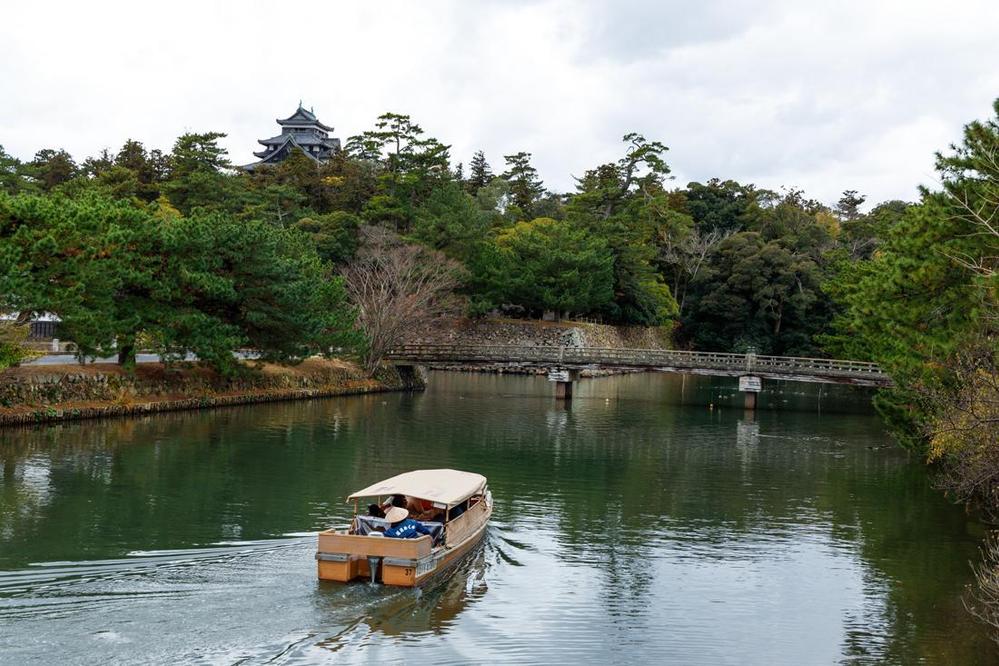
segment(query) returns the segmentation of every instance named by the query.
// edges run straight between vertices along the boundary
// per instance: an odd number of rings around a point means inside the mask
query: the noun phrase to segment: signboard
[[[551,382],[570,382],[569,374],[569,370],[551,370],[548,374],[548,380]]]
[[[757,393],[762,390],[762,382],[760,377],[754,376],[741,376],[739,379],[739,390],[743,392],[752,392]]]

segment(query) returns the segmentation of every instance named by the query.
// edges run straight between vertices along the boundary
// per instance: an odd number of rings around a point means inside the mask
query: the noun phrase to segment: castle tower
[[[333,131],[332,127],[327,126],[320,122],[311,110],[306,110],[300,102],[298,109],[288,118],[275,120],[281,128],[281,133],[271,138],[258,140],[264,149],[253,153],[260,161],[241,167],[249,171],[264,165],[275,164],[287,158],[293,148],[297,148],[318,163],[328,160],[332,154],[340,150],[340,139],[330,136]]]

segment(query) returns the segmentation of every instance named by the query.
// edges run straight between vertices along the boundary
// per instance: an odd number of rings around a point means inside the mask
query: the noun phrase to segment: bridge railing
[[[389,359],[436,363],[516,363],[557,365],[637,367],[715,370],[730,372],[755,372],[794,375],[814,375],[891,381],[876,363],[848,360],[774,356],[717,352],[703,352],[675,350],[621,349],[610,348],[459,344],[406,344],[392,350],[388,355]]]

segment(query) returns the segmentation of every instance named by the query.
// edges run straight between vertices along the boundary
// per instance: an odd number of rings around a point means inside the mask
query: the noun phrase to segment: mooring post
[[[555,399],[561,401],[563,400],[568,401],[572,399],[574,382],[578,379],[578,371],[556,368],[551,368],[548,373],[548,380],[555,383]]]
[[[744,375],[739,378],[739,390],[744,393],[744,408],[748,411],[752,411],[756,409],[757,403],[757,396],[762,390],[762,381],[760,377],[751,375]]]

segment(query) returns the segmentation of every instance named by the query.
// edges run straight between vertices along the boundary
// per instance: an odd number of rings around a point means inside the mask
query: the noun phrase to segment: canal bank
[[[311,358],[298,365],[248,364],[245,372],[233,377],[225,377],[208,368],[187,364],[169,367],[157,363],[141,364],[132,371],[113,365],[28,366],[7,370],[0,377],[0,427],[73,420],[125,416],[195,409],[208,409],[248,404],[405,390],[422,390],[426,383],[421,374],[404,372],[392,367],[384,367],[370,377],[355,364],[344,360]]]

